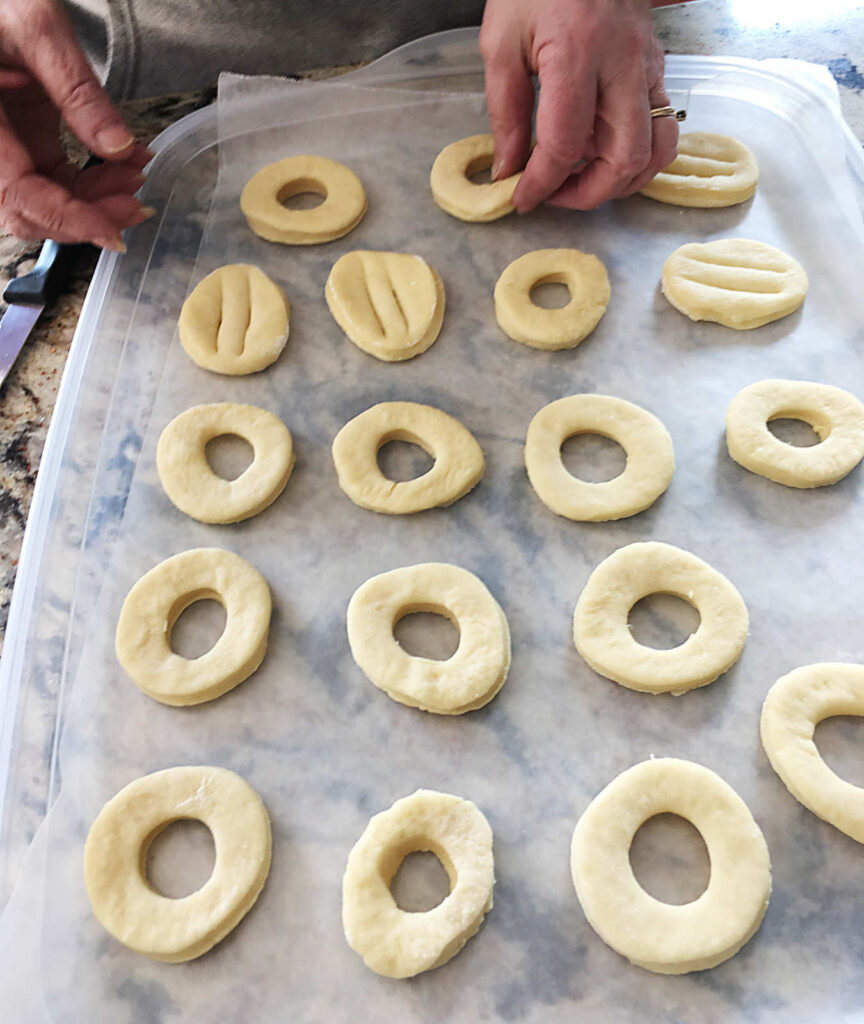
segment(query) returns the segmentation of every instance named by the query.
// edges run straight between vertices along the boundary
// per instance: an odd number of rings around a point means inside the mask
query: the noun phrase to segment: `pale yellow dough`
[[[662,274],[662,291],[674,307],[694,321],[712,321],[737,330],[752,329],[787,316],[800,307],[808,291],[808,279],[800,264],[781,250],[761,242],[745,239],[723,239],[707,243],[687,243],[676,250],[666,259]]]
[[[392,252],[353,251],[340,257],[333,266],[326,282],[325,296],[332,315],[347,336],[362,350],[384,361],[400,361],[412,358],[428,349],[437,338],[442,324],[445,303],[443,283],[434,269],[419,256]]]
[[[358,506],[378,512],[389,514],[408,514],[435,507],[450,505],[470,491],[479,482],[484,470],[484,455],[474,437],[459,421],[437,408],[410,402],[385,402],[369,408],[347,423],[334,438],[332,453],[340,487]],[[382,446],[392,440],[406,441],[421,447],[436,462],[426,473],[412,480],[395,482],[385,477],[378,466],[377,455]]]
[[[741,203],[752,197],[758,184],[758,164],[752,151],[740,141],[730,136],[706,132],[696,132],[680,135],[677,158],[659,173],[641,190],[641,194],[664,203],[688,207],[725,207]]]
[[[267,878],[271,857],[271,833],[268,813],[256,791],[237,774],[219,767],[196,766],[171,768],[146,775],[128,785],[107,802],[89,830],[84,856],[84,879],[94,915],[113,937],[133,950],[160,961],[179,963],[201,956],[228,935],[255,903]],[[212,875],[198,891],[179,899],[164,897],[150,886],[144,872],[148,847],[156,836],[170,824],[183,818],[201,821],[212,832],[216,856]]]
[[[605,312],[610,298],[609,279],[604,266],[597,257],[574,249],[559,248],[538,250],[527,253],[513,261],[499,277],[494,290],[495,315],[500,328],[513,340],[537,349],[556,350],[575,347],[593,331]],[[561,308],[545,308],[534,303],[531,298],[531,290],[544,283],[558,283],[567,286],[570,300]]]
[[[574,640],[578,651],[594,671],[628,688],[645,692],[681,694],[693,688],[707,685],[728,669],[739,658],[748,634],[747,609],[738,591],[724,576],[693,554],[668,544],[657,542],[639,542],[617,549],[595,568],[579,598],[574,617]],[[639,600],[651,594],[671,594],[692,603],[702,618],[696,631],[680,646],[666,650],[657,650],[638,643],[632,636],[628,624],[629,611]]]
[[[420,789],[412,795],[396,801],[389,809],[374,816],[350,853],[343,881],[342,917],[347,942],[374,972],[391,978],[407,978],[442,965],[456,955],[481,926],[484,916],[492,908],[494,879],[493,833],[484,815],[473,802],[444,793]],[[406,912],[397,906],[389,887],[403,859],[411,852],[431,851],[439,858],[450,879],[451,893],[437,906],[427,912]]]
[[[470,181],[471,176],[491,167],[494,159],[494,143],[492,134],[481,134],[468,137],[450,144],[443,149],[436,158],[431,169],[430,183],[434,200],[441,209],[460,220],[471,222],[490,222],[511,213],[514,209],[512,197],[522,172],[483,185]]]
[[[264,510],[279,496],[289,479],[294,462],[292,438],[285,424],[274,414],[255,406],[230,403],[217,403],[192,407],[179,415],[165,427],[158,442],[156,460],[161,483],[170,500],[182,511],[194,519],[208,523],[233,523],[249,518]],[[233,480],[226,480],[213,472],[205,456],[208,441],[224,435],[236,435],[246,440],[254,449],[253,461],[241,475]]]
[[[864,789],[840,778],[824,761],[814,741],[815,728],[823,720],[836,716],[864,716],[864,665],[844,663],[819,663],[801,667],[778,679],[769,692],[763,705],[761,719],[761,736],[764,749],[772,766],[793,796],[808,809],[860,843],[864,843]]]
[[[172,556],[151,569],[132,587],[123,604],[116,631],[115,650],[121,665],[143,691],[160,702],[177,706],[197,704],[219,697],[250,676],[260,665],[266,652],[271,611],[270,590],[263,576],[242,557],[219,548],[198,548]],[[209,651],[196,659],[185,659],[170,648],[171,629],[185,608],[201,599],[216,599],[227,611],[224,632]]]
[[[398,702],[439,714],[460,714],[483,706],[493,699],[506,680],[510,664],[510,633],[504,612],[480,579],[465,569],[447,563],[427,563],[401,568],[372,577],[356,590],[347,609],[347,633],[353,659],[372,682]],[[392,632],[401,618],[415,612],[433,612],[449,618],[461,631],[457,651],[445,661],[411,656],[400,645]]]
[[[184,303],[179,320],[179,337],[184,350],[195,363],[205,369],[227,375],[243,375],[263,370],[277,359],[285,347],[289,332],[290,305],[281,289],[256,266],[235,264],[222,267],[212,272],[197,285]]]
[[[831,485],[844,477],[856,467],[864,456],[864,405],[850,393],[837,387],[813,382],[769,379],[752,384],[738,393],[729,405],[726,416],[726,440],[730,456],[739,464],[750,471],[790,487],[809,488]],[[821,442],[806,448],[784,443],[768,429],[768,422],[782,418],[798,419],[809,424]]]
[[[302,155],[287,158],[265,166],[248,181],[241,194],[240,205],[250,227],[257,235],[269,241],[298,245],[316,244],[338,239],[352,230],[364,216],[367,206],[365,191],[357,175],[347,166],[328,158],[312,155]],[[322,196],[324,201],[312,209],[290,209],[282,204],[298,194],[311,192]]]
[[[660,420],[637,405],[616,397],[592,394],[579,394],[557,400],[542,408],[533,418],[528,429],[524,453],[526,468],[531,484],[541,501],[556,514],[578,521],[607,521],[634,515],[651,505],[669,486],[675,467],[672,439]],[[578,479],[568,472],[561,459],[561,446],[568,438],[583,433],[596,434],[613,439],[624,448],[627,458],[626,467],[618,477],[606,482],[594,483]]]
[[[574,830],[571,848],[571,870],[577,896],[590,925],[606,943],[637,966],[661,974],[679,974],[712,968],[733,956],[758,931],[771,895],[771,872],[769,852],[763,834],[743,800],[714,772],[696,763],[672,758],[657,758],[637,764],[616,777],[589,805]],[[648,894],[634,877],[628,854],[634,835],[646,820],[664,812],[684,817],[699,831],[707,847],[711,872],[707,888],[695,901],[682,905],[665,904]]]

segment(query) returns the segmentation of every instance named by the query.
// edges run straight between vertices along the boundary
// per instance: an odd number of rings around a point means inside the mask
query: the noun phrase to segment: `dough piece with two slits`
[[[445,305],[443,283],[434,269],[421,256],[391,252],[354,251],[341,256],[333,266],[326,284],[325,296],[333,317],[348,337],[362,350],[384,361],[402,361],[418,355],[434,344],[441,327]]]
[[[200,282],[185,301],[179,319],[179,335],[182,346],[191,359],[202,368],[226,375],[244,375],[262,370],[274,362],[285,347],[289,332],[290,304],[281,289],[260,268],[245,264],[233,264],[218,268]]]
[[[807,275],[799,263],[783,251],[765,243],[748,239],[723,239],[707,243],[688,243],[675,250],[665,262],[662,274],[662,291],[674,307],[694,321],[711,321],[739,330],[752,329],[782,318],[793,312],[803,303],[808,287]]]
[[[660,172],[641,190],[641,194],[667,204],[689,207],[714,208],[730,206],[745,202],[755,193],[758,182],[758,164],[752,151],[740,141],[730,136],[707,132],[694,132],[681,135],[678,146],[678,155],[674,161]]]

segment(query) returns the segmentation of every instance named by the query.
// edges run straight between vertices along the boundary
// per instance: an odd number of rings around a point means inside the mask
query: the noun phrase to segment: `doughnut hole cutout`
[[[768,429],[778,440],[795,447],[811,447],[822,442],[826,438],[819,436],[810,424],[800,418],[786,417],[776,417],[767,422]]]
[[[194,660],[203,656],[215,646],[224,632],[227,619],[227,612],[216,594],[209,594],[184,605],[174,618],[169,627],[169,644],[174,653],[188,660]]]
[[[642,598],[635,603],[628,614],[628,625],[633,639],[641,645],[657,650],[667,650],[681,647],[698,628],[702,618],[697,609],[685,599],[676,595],[663,593],[653,593]]]
[[[433,851],[418,851],[408,853],[399,866],[390,884],[390,890],[397,905],[401,910],[412,913],[428,912],[442,903],[450,893],[452,888],[447,871],[438,856]]]
[[[181,818],[172,822],[152,838],[144,854],[146,879],[153,889],[161,895],[171,899],[182,899],[201,889],[212,875],[215,864],[216,852],[213,834],[203,822],[189,818]]]
[[[328,194],[322,183],[312,179],[298,179],[285,185],[277,192],[277,201],[284,207],[290,210],[307,210],[316,208],[324,202]]]
[[[236,434],[221,434],[208,441],[205,446],[205,457],[208,465],[215,474],[224,480],[233,481],[240,477],[250,466],[254,458],[254,449],[248,440]]]
[[[706,845],[699,831],[685,818],[673,813],[660,813],[648,819],[636,832],[631,843],[629,854],[630,864],[637,882],[649,895],[666,904],[682,905],[694,902],[706,891],[710,876],[710,862]]]
[[[384,442],[378,450],[377,457],[378,466],[384,477],[395,482],[403,482],[419,478],[431,470],[435,461],[434,457],[419,444],[401,440],[392,439]]]
[[[452,657],[458,649],[460,640],[460,632],[458,624],[445,608],[425,608],[421,610],[407,611],[400,616],[394,627],[394,637],[402,648],[411,656],[439,661],[445,661]]]
[[[590,483],[605,483],[618,478],[626,470],[627,454],[623,447],[612,438],[592,432],[580,432],[565,439],[560,448],[560,458],[567,472],[577,479]]]
[[[864,718],[851,715],[834,715],[817,723],[814,733],[814,742],[821,757],[831,771],[844,781],[859,788],[864,788]]]
[[[531,288],[529,295],[532,302],[539,307],[546,309],[556,309],[565,307],[571,301],[572,296],[565,280],[561,279],[555,275],[551,275],[547,278],[539,281]]]

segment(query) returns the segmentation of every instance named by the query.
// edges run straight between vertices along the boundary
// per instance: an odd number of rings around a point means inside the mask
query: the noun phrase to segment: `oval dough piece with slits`
[[[675,250],[665,262],[662,274],[662,291],[674,307],[695,321],[711,321],[739,330],[753,329],[786,316],[801,306],[807,293],[808,281],[806,273],[797,261],[779,249],[764,243],[747,239],[723,239],[708,243],[688,243]]]
[[[667,204],[689,207],[714,208],[739,204],[752,197],[758,184],[758,166],[755,156],[748,147],[733,137],[709,132],[695,132],[682,135],[679,141],[677,158],[659,173],[641,190],[641,194]]]
[[[202,368],[226,375],[244,375],[262,370],[274,362],[285,347],[289,332],[290,304],[282,291],[260,268],[245,264],[232,264],[215,270],[200,282],[185,301],[179,320],[179,335],[182,346],[191,359]]]
[[[326,284],[325,296],[333,317],[348,337],[362,350],[384,361],[402,361],[420,354],[433,344],[440,330],[445,306],[443,282],[433,268],[420,256],[390,252],[355,251],[341,256],[333,266]]]

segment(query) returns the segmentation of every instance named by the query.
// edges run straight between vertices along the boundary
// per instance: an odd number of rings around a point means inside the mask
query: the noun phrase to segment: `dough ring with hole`
[[[685,133],[679,138],[677,158],[659,173],[641,190],[641,194],[664,203],[678,206],[709,208],[726,207],[742,203],[754,195],[758,182],[758,164],[752,151],[740,141],[730,136],[705,132]]]
[[[733,956],[758,931],[771,894],[770,857],[764,837],[746,804],[726,782],[709,769],[690,761],[660,757],[637,764],[619,775],[596,796],[575,826],[571,848],[571,870],[577,896],[590,925],[606,943],[637,966],[662,974],[680,974],[714,967]],[[662,813],[673,813],[689,821],[700,832],[709,854],[710,876],[707,888],[695,901],[682,905],[665,904],[647,893],[635,879],[628,855],[633,836],[647,819]]]
[[[340,257],[333,266],[326,284],[325,297],[333,317],[348,337],[362,350],[384,361],[400,361],[412,358],[428,349],[436,340],[442,324],[445,303],[443,283],[434,269],[420,256],[391,252],[352,251]]]
[[[792,795],[809,810],[860,843],[864,843],[864,789],[847,782],[832,771],[821,756],[813,739],[816,726],[825,719],[836,716],[864,716],[864,666],[845,663],[819,663],[801,667],[778,679],[769,692],[763,705],[761,719],[761,736],[764,749],[772,766]]]
[[[634,515],[651,505],[669,486],[675,467],[672,440],[663,424],[652,414],[638,406],[620,398],[593,394],[580,394],[559,399],[542,408],[533,418],[528,429],[525,447],[525,463],[530,482],[541,501],[556,514],[578,521],[608,521]],[[606,482],[594,483],[578,479],[568,472],[561,458],[561,446],[568,438],[584,433],[591,433],[610,438],[622,446],[627,457],[626,467],[620,475]]]
[[[494,144],[492,134],[479,134],[448,144],[436,158],[431,169],[430,182],[434,201],[443,210],[454,217],[467,222],[490,222],[511,213],[514,209],[512,197],[522,172],[483,185],[470,181],[471,176],[491,167],[494,159]]]
[[[266,652],[271,611],[270,590],[264,578],[250,563],[234,553],[217,548],[197,548],[170,557],[150,570],[132,587],[123,604],[116,631],[115,647],[118,660],[135,683],[148,695],[165,704],[179,706],[197,704],[219,697],[250,676],[260,665]],[[195,659],[185,659],[170,648],[171,631],[181,613],[194,602],[210,598],[222,604],[227,615],[224,631],[210,651]]]
[[[96,918],[114,938],[135,951],[161,961],[177,963],[200,957],[228,935],[256,902],[268,874],[271,857],[271,833],[268,813],[256,791],[237,774],[219,767],[191,766],[171,768],[149,774],[130,783],[105,804],[89,831],[84,854],[84,875],[87,892]],[[216,859],[211,877],[199,890],[181,899],[166,898],[151,887],[145,875],[146,853],[152,841],[171,823],[185,818],[200,821],[212,832]]]
[[[268,241],[298,245],[317,244],[337,239],[349,233],[362,219],[368,207],[363,185],[355,173],[346,166],[329,158],[311,155],[302,155],[287,158],[265,166],[248,181],[241,194],[240,206],[252,231]],[[312,209],[289,209],[282,203],[299,194],[309,192],[322,196],[324,201]]]
[[[201,368],[227,375],[245,375],[263,370],[276,360],[286,345],[289,333],[290,306],[282,290],[259,268],[243,264],[233,264],[216,269],[197,285],[183,304],[178,326],[181,344],[191,359]]]
[[[505,682],[510,664],[510,634],[505,614],[483,583],[473,573],[449,563],[428,563],[401,568],[372,577],[359,587],[349,603],[347,617],[348,640],[355,662],[374,684],[399,703],[440,714],[459,714],[482,707],[493,699]],[[446,661],[410,656],[394,638],[394,627],[406,615],[417,612],[432,612],[445,616],[460,629],[458,650]]]
[[[577,603],[574,619],[574,639],[577,650],[594,671],[628,688],[645,692],[678,694],[708,684],[730,668],[741,654],[748,634],[748,611],[738,591],[722,574],[691,553],[671,545],[658,542],[632,543],[613,552],[593,571]],[[657,650],[640,644],[632,637],[628,623],[629,612],[638,601],[651,594],[669,594],[686,600],[698,610],[701,621],[695,632],[680,646],[667,650]]]
[[[369,408],[347,423],[334,438],[332,453],[340,487],[358,506],[385,514],[408,514],[431,508],[450,505],[466,494],[479,482],[484,470],[484,456],[475,438],[459,421],[437,408],[410,402],[385,402]],[[395,482],[383,476],[377,462],[377,453],[383,445],[394,440],[405,441],[417,445],[436,461],[425,474],[414,479]]]
[[[498,279],[494,291],[495,315],[500,328],[513,340],[537,349],[556,350],[575,347],[594,330],[606,310],[610,295],[608,275],[601,261],[594,256],[574,249],[559,248],[538,250],[527,253],[510,263]],[[567,286],[570,298],[565,306],[558,308],[543,308],[531,299],[532,288],[545,283],[558,283]]]
[[[421,789],[372,817],[349,856],[343,882],[343,926],[348,943],[374,972],[392,978],[407,978],[442,965],[457,954],[481,926],[484,916],[492,907],[494,879],[493,835],[486,818],[473,802],[448,794]],[[449,877],[451,892],[437,907],[425,912],[406,912],[397,906],[389,887],[403,859],[411,852],[431,851],[439,858]]]
[[[754,473],[790,487],[809,488],[831,485],[846,476],[864,458],[864,405],[849,392],[829,385],[804,381],[764,380],[746,387],[733,398],[726,413],[726,438],[729,454],[735,462]],[[783,442],[768,429],[768,422],[783,418],[799,419],[809,424],[821,442],[808,447],[797,447]]]
[[[667,259],[662,270],[662,291],[673,306],[694,321],[712,321],[737,330],[753,329],[789,315],[801,306],[808,291],[808,279],[802,267],[796,260],[773,246],[747,239],[724,239],[707,243],[688,243],[678,248]]]
[[[164,490],[176,507],[194,519],[207,523],[233,523],[249,518],[264,510],[279,496],[289,479],[294,462],[292,438],[285,424],[274,414],[255,406],[231,403],[217,403],[192,407],[179,415],[165,427],[158,442],[156,458],[158,473]],[[233,480],[227,480],[214,473],[207,460],[206,447],[210,440],[225,435],[237,435],[247,441],[254,450],[253,461],[241,475]]]

